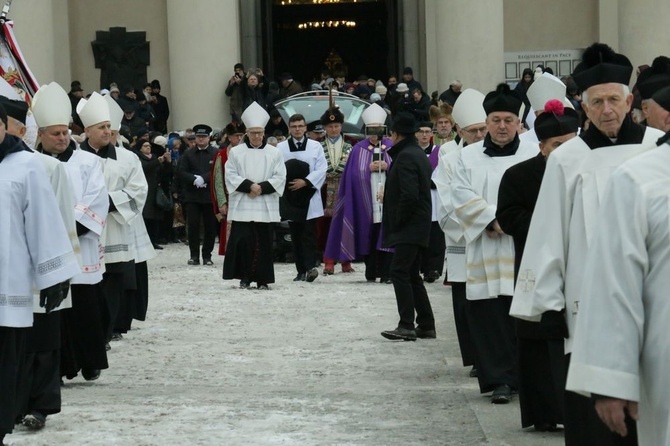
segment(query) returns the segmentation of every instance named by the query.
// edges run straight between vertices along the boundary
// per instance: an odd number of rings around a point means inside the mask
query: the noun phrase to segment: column
[[[437,89],[440,93],[448,88],[450,82],[455,79],[461,80],[466,88],[474,88],[484,93],[493,90],[498,83],[504,81],[504,29],[503,2],[499,0],[453,0],[448,2],[439,0],[425,0],[434,4],[426,8],[425,22],[433,21],[435,33],[429,33],[426,39],[436,39],[433,43],[435,56],[427,59],[428,72],[435,72],[437,84],[427,86],[432,90]]]
[[[167,0],[169,53],[169,62],[171,78],[171,101],[170,105],[172,125],[176,129],[183,129],[199,123],[205,123],[214,127],[222,128],[230,121],[229,101],[225,94],[227,83],[233,72],[234,63],[240,62],[240,44],[239,9],[237,0],[199,0],[195,2],[185,2],[181,0]]]
[[[670,56],[670,36],[667,32],[667,19],[670,15],[670,3],[666,0],[647,0],[643,2],[633,2],[623,1],[619,2],[619,51],[630,59],[634,67],[644,64],[651,64],[654,58],[660,55]],[[635,74],[630,83],[636,82]]]

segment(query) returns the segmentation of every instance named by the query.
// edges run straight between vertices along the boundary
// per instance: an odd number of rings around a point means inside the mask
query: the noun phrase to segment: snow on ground
[[[356,273],[319,276],[314,283],[294,282],[295,270],[292,264],[275,264],[276,282],[269,291],[237,289],[237,281],[221,281],[222,257],[216,257],[214,266],[187,266],[188,248],[181,244],[169,244],[150,264],[150,304],[147,322],[136,322],[123,340],[113,343],[109,356],[110,368],[94,383],[78,377],[63,386],[63,413],[49,417],[45,430],[35,433],[20,426],[5,441],[13,445],[378,445],[562,445],[561,434],[540,434],[520,429],[518,401],[506,406],[492,406],[486,396],[480,396],[476,380],[467,377],[468,369],[462,368],[453,323],[450,289],[439,283],[427,284],[437,321],[438,339],[404,343],[384,340],[379,332],[396,327],[398,317],[392,285],[366,283],[362,264],[355,264]]]

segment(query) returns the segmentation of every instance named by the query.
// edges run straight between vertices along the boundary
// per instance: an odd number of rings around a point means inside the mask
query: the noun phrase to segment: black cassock
[[[564,336],[568,333],[564,315],[558,312],[546,312],[540,323],[519,320],[515,321],[517,341],[517,353],[519,376],[519,393],[522,427],[559,424],[563,424],[563,390],[565,386],[566,372],[564,353]],[[525,245],[532,214],[537,200],[546,164],[545,157],[541,153],[536,156],[509,168],[502,177],[499,189],[496,218],[503,231],[513,237],[515,248],[515,280],[517,275]]]

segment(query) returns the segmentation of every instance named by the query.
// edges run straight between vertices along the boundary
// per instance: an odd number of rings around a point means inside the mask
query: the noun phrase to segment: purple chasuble
[[[367,137],[355,145],[352,149],[344,169],[340,183],[337,202],[331,224],[324,257],[335,259],[341,262],[355,260],[369,254],[372,247],[370,235],[373,226],[372,213],[373,200],[370,182],[371,178],[370,165],[373,161],[373,154],[374,148]],[[388,138],[381,141],[384,160],[390,167],[391,160],[386,151],[394,144]],[[381,247],[381,235],[379,240],[373,241],[375,247]]]

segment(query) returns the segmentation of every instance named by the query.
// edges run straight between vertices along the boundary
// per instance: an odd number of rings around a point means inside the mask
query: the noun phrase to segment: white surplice
[[[595,223],[598,228],[592,235],[582,290],[584,295],[576,325],[567,389],[588,395],[592,393],[639,402],[638,445],[670,445],[670,374],[667,369],[670,362],[670,301],[668,294],[670,287],[670,146],[664,144],[625,163],[613,173]]]
[[[101,238],[107,217],[109,205],[109,200],[100,158],[92,154],[76,148],[67,162],[62,163],[67,172],[75,198],[74,215],[75,220],[90,231],[78,237],[81,248],[82,273],[71,280],[71,284],[95,284],[100,282],[104,271],[103,256],[103,249]]]
[[[536,145],[521,141],[515,155],[492,157],[484,153],[484,140],[461,149],[452,183],[452,204],[466,241],[467,273],[466,287],[468,300],[478,300],[496,298],[500,295],[512,296],[514,289],[514,248],[512,236],[504,234],[490,239],[485,233],[485,229],[495,218],[499,185],[503,174],[511,166],[537,155],[539,149]]]
[[[46,173],[43,162],[31,152],[24,151],[9,154],[0,164],[0,326],[11,327],[31,327],[33,322],[33,287],[44,289],[72,278],[81,272],[81,269],[62,219],[54,216],[60,215],[55,195]]]
[[[130,251],[135,263],[145,262],[156,257],[157,255],[147,231],[144,219],[141,215],[147,199],[154,199],[146,196],[144,201],[137,199],[136,202],[139,207],[139,214],[137,218],[133,218],[129,223],[130,231]],[[142,174],[142,178],[137,177],[136,182],[144,181],[148,189],[148,185],[139,157],[135,156],[134,160],[136,167]],[[127,150],[122,145],[116,150]]]
[[[460,151],[463,147],[463,139],[459,143],[449,141],[441,146],[438,165],[432,175],[432,179],[436,186],[438,198],[436,211],[439,224],[445,235],[447,270],[447,279],[451,282],[466,282],[466,267],[467,261],[465,253],[466,245],[462,229],[458,220],[455,216],[451,198],[452,190],[453,172],[458,162]]]
[[[283,155],[278,148],[268,144],[261,149],[250,148],[244,143],[231,148],[225,167],[225,180],[229,195],[228,221],[245,222],[280,222],[279,199],[284,190],[286,179],[286,169]],[[264,194],[252,198],[245,192],[237,191],[237,188],[246,180],[256,183],[269,182],[276,191],[270,194]],[[323,155],[323,150],[319,144],[319,149]]]
[[[116,209],[108,214],[107,222],[104,233],[105,264],[132,261],[135,256],[133,247],[134,241],[134,235],[130,226],[135,218],[141,218],[142,209],[147,198],[148,188],[146,180],[137,155],[121,147],[113,147],[114,154],[108,158],[101,158],[108,193]]]
[[[310,173],[306,178],[311,184],[316,191],[311,198],[306,219],[310,220],[324,215],[323,204],[320,192],[321,188],[324,183],[328,166],[321,144],[315,141],[305,137],[306,145],[305,150],[292,152],[290,151],[289,140],[283,141],[277,145],[277,149],[281,152],[285,161],[292,159],[297,159],[306,162],[310,167]]]
[[[646,128],[643,144],[601,147],[592,151],[581,138],[574,138],[558,147],[548,159],[535,210],[532,217],[510,313],[512,316],[538,322],[545,311],[565,311],[570,335],[574,332],[575,321],[582,293],[581,289],[586,259],[591,238],[597,229],[595,219],[606,184],[612,171],[626,160],[655,146],[655,141],[663,134],[656,129]],[[573,339],[571,335],[566,341],[566,354],[571,352]]]

